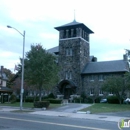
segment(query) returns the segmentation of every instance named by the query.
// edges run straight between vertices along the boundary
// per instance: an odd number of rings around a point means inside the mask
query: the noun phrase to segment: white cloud
[[[26,35],[25,42],[26,42],[25,51],[29,51],[31,43],[41,43],[44,48],[48,49],[58,45],[58,38],[59,34],[54,28],[55,26],[59,26],[73,21],[74,17],[74,8],[75,10],[75,14],[77,22],[82,22],[88,27],[94,31],[95,33],[90,36],[90,44],[91,54],[97,56],[99,60],[106,60],[121,59],[125,48],[129,49],[130,40],[130,16],[129,18],[130,7],[129,9],[130,1],[128,0],[90,0],[81,0],[83,1],[75,0],[68,0],[64,1],[58,0],[52,1],[54,0],[0,0],[0,14],[1,18],[0,23],[0,53],[6,57],[2,59],[1,64],[3,64],[9,68],[13,68],[13,65],[16,64],[22,54],[22,37],[15,30],[6,28],[8,24],[16,28],[21,32],[26,31]]]

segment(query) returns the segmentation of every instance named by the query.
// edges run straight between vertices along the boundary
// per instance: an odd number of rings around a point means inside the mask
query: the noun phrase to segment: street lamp
[[[22,57],[23,55],[22,62],[22,72],[21,85],[21,90],[20,103],[20,110],[22,110],[23,99],[23,95],[24,89],[23,90],[24,77],[24,55],[25,41],[25,31],[23,31],[23,34],[15,28],[8,25],[7,26],[8,28],[12,28],[17,31],[17,32],[23,36],[23,52]]]

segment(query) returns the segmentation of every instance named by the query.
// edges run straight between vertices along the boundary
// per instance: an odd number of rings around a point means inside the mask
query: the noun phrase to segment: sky
[[[25,37],[25,54],[30,50],[30,46],[37,43],[41,44],[45,49],[49,49],[58,46],[59,38],[59,32],[53,28],[59,26],[69,23],[74,20],[74,9],[75,11],[75,18],[77,22],[83,23],[95,33],[90,35],[90,55],[94,55],[100,61],[118,60],[123,59],[123,54],[125,54],[125,49],[130,49],[130,0],[63,0],[4,0],[0,0],[0,60],[0,65],[2,65],[6,68],[14,72],[14,66],[19,63],[19,58],[22,57],[23,45],[23,36],[13,29],[14,27],[23,34],[23,30],[26,32]],[[13,27],[13,28],[7,28],[7,24]]]

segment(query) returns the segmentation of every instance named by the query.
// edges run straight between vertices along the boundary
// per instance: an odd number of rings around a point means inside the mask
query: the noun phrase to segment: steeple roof
[[[74,19],[72,22],[65,24],[61,26],[55,27],[55,29],[59,31],[65,29],[70,29],[74,27],[81,27],[85,29],[88,33],[95,33],[87,27],[87,26],[82,23],[78,22]]]

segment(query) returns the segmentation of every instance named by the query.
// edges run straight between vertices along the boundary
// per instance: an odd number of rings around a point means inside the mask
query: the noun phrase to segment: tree
[[[50,90],[52,87],[53,86],[57,84],[59,79],[58,72],[58,67],[55,61],[56,59],[57,58],[53,55],[49,53],[44,49],[43,48],[40,44],[36,44],[38,45],[31,45],[31,49],[30,51],[26,53],[25,62],[25,82],[26,82],[30,85],[34,86],[35,88],[39,90],[39,100],[41,100],[41,91],[44,90]]]
[[[126,96],[126,93],[129,89],[129,87],[126,82],[126,77],[124,76],[120,77],[122,76],[112,76],[107,79],[106,80],[103,85],[102,87],[103,91],[110,92],[111,92],[116,95],[116,97],[118,98],[120,105],[122,102],[122,98],[123,100]]]
[[[12,84],[13,85],[11,81],[11,80],[15,74],[12,73],[11,70],[10,70],[6,68],[4,68],[3,71],[6,75],[8,79],[7,82],[7,87],[11,88]]]

